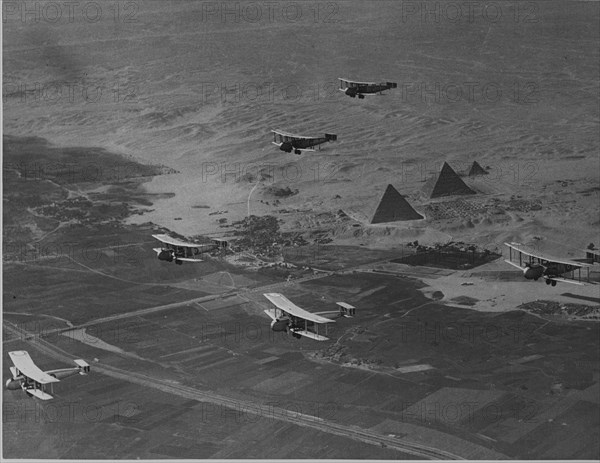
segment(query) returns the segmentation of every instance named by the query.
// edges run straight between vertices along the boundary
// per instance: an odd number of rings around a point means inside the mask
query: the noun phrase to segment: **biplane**
[[[313,147],[318,146],[320,150],[320,145],[327,142],[337,140],[337,135],[325,133],[323,137],[314,137],[297,135],[277,130],[272,130],[273,136],[273,141],[272,143],[279,147],[283,152],[290,153],[293,149],[295,154],[301,154],[302,151],[315,151]]]
[[[327,334],[327,325],[336,321],[322,316],[323,314],[332,313],[337,313],[341,316],[346,317],[354,317],[356,308],[344,302],[338,302],[339,312],[334,311],[315,313],[309,312],[295,305],[284,296],[278,293],[265,293],[264,296],[277,307],[274,309],[267,309],[263,311],[272,319],[271,328],[274,331],[285,331],[297,338],[304,336],[319,341],[328,341],[327,337],[319,333],[318,325],[325,325],[325,335]]]
[[[588,263],[571,260],[556,259],[548,256],[545,256],[530,248],[519,243],[511,242],[513,243],[503,243],[509,248],[509,258],[504,261],[523,271],[524,278],[536,281],[542,277],[548,285],[556,286],[557,282],[561,282],[579,285],[585,285],[581,280],[581,269],[587,270],[587,277],[586,279],[589,283],[589,269],[592,265]],[[575,277],[575,272],[577,272],[577,280]]]
[[[74,360],[76,367],[67,368],[45,371],[43,371],[34,364],[27,351],[12,351],[8,353],[14,366],[10,367],[12,378],[8,379],[6,383],[6,388],[10,390],[16,390],[20,388],[28,394],[42,400],[49,400],[54,397],[45,391],[48,384],[53,394],[53,384],[67,377],[77,374],[86,375],[90,370],[89,364],[83,360],[79,359]]]
[[[394,88],[397,88],[397,83],[393,82],[383,82],[379,83],[373,82],[357,82],[342,78],[338,78],[340,81],[340,91],[344,92],[344,94],[354,98],[358,96],[359,99],[364,99],[365,95],[370,96],[378,94],[382,95],[383,91]]]
[[[163,245],[159,248],[152,248],[156,252],[159,260],[170,262],[174,262],[180,266],[184,262],[202,262],[201,256],[202,254],[213,250],[226,248],[228,244],[227,241],[219,239],[213,239],[212,243],[202,244],[188,242],[174,238],[165,234],[151,235]]]

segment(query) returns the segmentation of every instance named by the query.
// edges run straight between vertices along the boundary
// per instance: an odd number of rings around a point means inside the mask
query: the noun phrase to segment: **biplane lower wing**
[[[326,341],[330,339],[326,337],[310,331],[305,330],[291,329],[290,331],[298,335],[310,338],[311,339],[318,341]]]
[[[374,96],[378,96],[383,95],[383,93],[375,92],[373,92],[361,91],[357,89],[356,95],[365,96],[369,96],[367,97]],[[348,93],[348,88],[344,89],[344,88],[337,89],[347,95],[352,95]]]
[[[280,148],[285,145],[285,142],[276,142],[274,141],[271,143]],[[309,151],[313,152],[317,150],[316,149],[309,147],[305,147],[307,148],[301,147],[303,148],[299,148],[303,151]],[[295,149],[292,144],[290,148]]]
[[[40,389],[33,388],[29,388],[25,390],[27,394],[29,394],[41,400],[49,400],[54,399],[52,398],[54,397]]]
[[[194,258],[184,257],[173,256],[172,260],[173,259],[183,262],[198,263],[203,262],[203,260],[198,258]],[[160,248],[153,248],[153,250],[157,255],[160,260],[169,260],[168,258],[164,259],[161,258],[162,254],[165,250],[166,249]]]
[[[524,267],[523,267],[518,264],[507,259],[505,259],[504,262],[505,262],[520,270],[524,270]]]
[[[548,282],[560,282],[567,283],[580,286],[585,286],[585,283],[577,280],[565,278],[558,276],[546,276],[546,274],[543,278]]]

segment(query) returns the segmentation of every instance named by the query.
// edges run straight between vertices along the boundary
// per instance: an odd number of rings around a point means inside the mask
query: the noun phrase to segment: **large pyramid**
[[[468,176],[488,175],[488,172],[484,169],[481,166],[477,161],[474,161],[468,174]]]
[[[414,220],[423,219],[424,217],[417,212],[413,208],[403,196],[389,183],[371,220],[371,224],[399,221]]]
[[[476,192],[469,188],[450,166],[445,162],[429,197],[433,198],[445,196],[457,195],[476,194]]]

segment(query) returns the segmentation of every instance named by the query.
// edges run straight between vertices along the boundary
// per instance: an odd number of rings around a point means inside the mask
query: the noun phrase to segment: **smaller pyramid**
[[[445,196],[458,195],[475,194],[477,193],[467,186],[454,170],[450,167],[448,163],[445,162],[429,197],[433,198]]]
[[[423,219],[424,217],[416,211],[400,193],[389,183],[371,220],[371,224],[391,222]]]
[[[471,176],[488,175],[488,172],[484,169],[481,166],[477,161],[474,161],[468,174],[468,176]]]

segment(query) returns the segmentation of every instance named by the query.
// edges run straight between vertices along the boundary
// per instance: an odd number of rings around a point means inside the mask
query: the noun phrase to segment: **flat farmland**
[[[118,319],[111,319],[113,309],[70,320],[74,328],[56,330],[28,340],[34,345],[47,342],[70,355],[85,358],[100,370],[83,379],[84,387],[78,388],[76,379],[59,384],[61,396],[71,398],[73,389],[81,396],[76,400],[106,408],[111,400],[134,401],[142,412],[134,426],[121,417],[110,425],[135,428],[146,444],[149,432],[157,435],[152,446],[113,444],[118,455],[181,458],[195,456],[233,458],[248,454],[232,444],[236,439],[214,440],[201,451],[184,436],[168,443],[162,434],[192,422],[204,439],[209,434],[198,428],[197,413],[217,416],[227,435],[266,445],[253,446],[252,455],[259,458],[300,454],[312,459],[320,455],[301,443],[316,431],[304,432],[299,440],[294,424],[277,425],[279,418],[260,416],[275,407],[306,419],[381,432],[399,426],[403,431],[383,433],[415,442],[424,430],[443,437],[444,449],[455,454],[494,458],[499,456],[528,457],[532,451],[520,443],[534,435],[540,452],[546,452],[543,427],[560,416],[574,417],[581,404],[591,400],[586,390],[598,387],[598,364],[593,352],[583,348],[594,341],[598,328],[573,324],[556,329],[553,324],[521,312],[490,314],[449,307],[425,298],[418,289],[423,285],[417,280],[386,275],[357,273],[328,276],[282,287],[287,297],[312,311],[335,310],[335,301],[345,301],[357,306],[356,318],[336,318],[329,330],[330,342],[320,343],[306,339],[298,340],[269,328],[270,319],[261,312],[270,305],[259,291],[241,288],[234,294],[212,295],[208,301],[186,302],[184,297],[207,297],[201,292],[190,291],[173,298],[154,299],[151,312],[142,311],[147,299],[135,301],[137,285],[123,292]],[[187,397],[187,393],[167,392],[161,384],[165,382],[210,394],[216,392],[235,401],[226,406]],[[352,455],[346,438],[331,435],[324,440],[332,445],[331,455]],[[281,449],[267,451],[269,432],[274,440],[282,433],[291,436]],[[64,438],[79,451],[86,446],[84,430]],[[398,450],[369,446],[383,458],[399,458]],[[595,451],[583,435],[581,454],[591,457]],[[4,344],[14,350],[25,340],[15,335]],[[594,427],[593,413],[581,415],[581,422]],[[143,376],[144,381],[127,382],[127,372]],[[139,403],[143,391],[144,400],[157,394],[168,397]],[[111,369],[117,369],[125,378],[110,378]],[[163,405],[167,400],[181,400],[178,406]],[[582,399],[571,404],[571,395],[580,393]],[[90,378],[100,378],[91,388],[86,385]],[[160,292],[172,296],[169,286]],[[572,362],[585,368],[568,368]],[[390,428],[384,423],[404,423]],[[89,423],[90,429],[105,424]],[[42,365],[46,358],[34,356]],[[11,324],[24,320],[16,316]],[[103,284],[96,285],[99,296]],[[565,345],[575,346],[572,353]],[[182,303],[168,306],[174,300]]]

